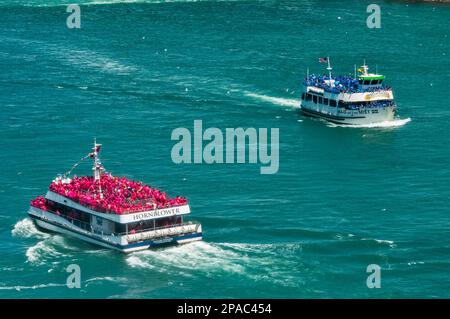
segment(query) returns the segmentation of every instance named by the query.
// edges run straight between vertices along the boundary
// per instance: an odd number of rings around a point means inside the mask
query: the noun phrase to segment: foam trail
[[[38,230],[30,218],[25,218],[15,224],[13,230],[11,231],[12,235],[16,237],[29,238],[47,238],[51,236]]]
[[[281,252],[286,256],[286,254],[295,253],[302,250],[301,244],[295,243],[259,244],[237,243],[221,243],[220,245],[234,250],[241,253],[255,253],[269,255],[275,255]]]
[[[126,262],[132,268],[139,268],[161,273],[171,274],[176,273],[187,277],[191,277],[201,274],[212,277],[214,273],[226,273],[236,276],[243,276],[256,281],[265,281],[282,286],[297,286],[298,282],[294,280],[291,269],[300,265],[298,257],[302,250],[301,245],[294,243],[266,244],[228,243],[217,243],[197,242],[180,246],[176,246],[162,250],[149,250],[133,253],[127,257]]]
[[[403,126],[409,122],[411,121],[411,117],[406,119],[398,119],[391,121],[376,122],[372,123],[362,124],[353,125],[337,124],[329,122],[328,121],[328,126],[331,127],[337,127],[358,128],[394,128]]]
[[[387,245],[392,248],[395,248],[396,246],[395,242],[391,240],[375,239],[374,237],[373,239],[369,238],[362,238],[361,240],[365,241],[369,240],[370,241],[374,241],[379,244]]]
[[[100,69],[101,71],[106,73],[121,74],[128,74],[139,69],[135,66],[131,65],[125,65],[117,61],[102,55],[94,51],[84,50],[72,50],[72,54],[67,54],[64,49],[59,49],[55,48],[51,53],[57,55],[60,59],[61,53],[66,57],[63,61],[72,65],[83,67],[87,66],[88,67],[96,69]]]
[[[136,3],[153,4],[178,3],[203,2],[224,2],[243,1],[241,0],[79,0],[76,4],[88,6],[93,5],[103,5],[126,4],[132,4]],[[44,4],[39,1],[43,0],[30,0],[24,1],[19,5],[27,7],[57,7],[64,6],[64,7],[73,2],[67,1],[69,0],[63,1],[58,0],[48,1]],[[0,3],[0,7],[5,4]]]
[[[47,284],[38,284],[30,286],[19,286],[21,285],[15,286],[0,286],[0,290],[14,290],[18,291],[30,289],[36,290],[35,289],[47,288],[54,287],[62,287],[67,285],[65,284],[49,283]]]
[[[245,93],[246,96],[261,100],[267,102],[269,102],[276,105],[298,108],[300,107],[300,101],[295,99],[288,99],[284,98],[274,97],[263,95],[252,93],[247,93],[249,92]]]
[[[20,285],[14,286],[0,286],[0,290],[14,290],[18,291],[32,289],[34,290],[39,289],[46,288],[59,287],[63,287],[67,286],[67,283],[49,283],[45,284],[37,284],[29,286],[24,286]],[[93,277],[95,278],[88,279],[84,281],[81,282],[85,284],[86,288],[87,287],[89,283],[97,281],[104,282],[102,281],[117,282],[126,282],[127,280],[126,278],[120,277]]]
[[[197,269],[197,271],[220,271],[224,270],[236,273],[243,273],[243,267],[236,262],[242,257],[234,252],[225,250],[216,245],[210,244],[203,242],[195,242],[187,245],[175,246],[167,248],[163,250],[147,250],[131,254],[126,260],[127,264],[133,268],[139,268],[150,269],[164,272],[169,271],[168,266],[180,269]]]
[[[39,242],[35,245],[28,248],[26,252],[27,262],[36,265],[42,265],[46,263],[47,259],[57,257],[63,256],[63,254],[59,252],[53,247],[51,238]]]

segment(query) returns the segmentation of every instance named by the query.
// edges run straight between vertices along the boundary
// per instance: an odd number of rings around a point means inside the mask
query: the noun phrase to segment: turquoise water
[[[81,30],[69,30],[65,24],[67,14],[63,5],[72,1],[43,0],[17,1],[5,0],[0,5],[0,78],[2,111],[0,115],[0,205],[0,297],[29,298],[112,298],[270,297],[279,298],[371,298],[450,297],[450,221],[448,205],[450,197],[449,101],[450,65],[450,6],[393,1],[381,2],[382,29],[369,30],[365,25],[367,1],[282,1],[105,1],[82,6]],[[44,192],[55,175],[64,172],[89,150],[94,136],[103,144],[102,159],[109,172],[140,180],[168,191],[169,195],[184,194],[190,201],[193,218],[203,224],[205,241],[178,247],[123,255],[68,238],[38,232],[26,217],[29,199]],[[348,73],[366,57],[368,64],[387,76],[398,103],[399,117],[394,127],[345,128],[302,117],[298,110],[301,80],[308,66],[312,72],[323,72],[316,58],[330,55],[335,73]],[[264,127],[280,129],[280,169],[276,175],[259,175],[259,165],[175,165],[170,158],[172,130],[178,127],[192,128],[195,119],[202,119],[204,127]],[[69,263],[81,266],[82,289],[68,289],[65,285]],[[377,263],[381,268],[381,289],[366,288],[366,266]],[[77,169],[80,175],[89,173],[88,163]]]

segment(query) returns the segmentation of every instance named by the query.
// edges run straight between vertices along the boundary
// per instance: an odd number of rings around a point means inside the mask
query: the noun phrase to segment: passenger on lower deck
[[[182,224],[183,220],[181,216],[170,216],[172,217],[158,218],[160,219],[149,220],[138,222],[128,224],[128,233],[132,234],[145,231],[150,231],[156,229],[168,227],[173,227]]]

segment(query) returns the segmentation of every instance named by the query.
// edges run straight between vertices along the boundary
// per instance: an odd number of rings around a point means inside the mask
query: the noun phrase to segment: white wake
[[[10,286],[1,286],[0,284],[0,290],[14,290],[18,291],[27,290],[34,290],[46,288],[59,287],[63,287],[67,286],[67,283],[41,283],[43,284],[38,284],[26,286],[22,285]],[[127,278],[121,277],[95,277],[82,281],[81,282],[85,288],[86,287],[91,283],[94,282],[106,282],[104,281],[119,283],[123,283],[127,282]]]
[[[193,270],[206,272],[223,270],[236,273],[242,273],[244,268],[237,262],[241,256],[234,252],[222,249],[218,246],[204,242],[195,242],[189,244],[169,247],[161,249],[151,250],[147,250],[131,254],[126,260],[129,266],[136,268],[150,269],[163,272],[170,271],[167,266],[173,267],[182,270]]]
[[[277,105],[282,106],[284,106],[296,108],[300,108],[300,101],[295,99],[289,99],[285,98],[275,97],[247,92],[244,94],[249,97],[257,99]]]
[[[395,128],[403,126],[409,122],[411,121],[411,117],[406,119],[398,119],[390,121],[386,121],[378,122],[363,124],[351,125],[339,124],[328,122],[327,123],[329,127],[336,127],[357,128]]]
[[[51,235],[45,233],[38,230],[30,218],[25,218],[15,224],[13,229],[11,233],[12,233],[12,235],[16,237],[29,238],[37,238],[41,239],[43,238],[47,238]]]
[[[84,5],[88,6],[93,5],[103,5],[126,4],[137,4],[141,3],[148,4],[154,4],[177,3],[184,3],[207,2],[226,2],[243,1],[241,0],[80,0],[76,2],[79,5]],[[59,0],[47,1],[46,3],[42,3],[42,0],[26,0],[19,4],[23,6],[36,7],[53,7],[66,6],[71,3],[74,1],[63,0]],[[0,6],[2,6],[1,2]]]
[[[211,277],[227,273],[233,276],[242,276],[243,278],[260,281],[265,281],[284,286],[295,286],[299,283],[294,282],[295,273],[291,272],[293,268],[302,266],[299,257],[302,250],[301,245],[293,243],[267,244],[221,243],[196,242],[188,244],[161,249],[138,252],[130,254],[126,259],[127,264],[132,268],[145,269],[149,271],[170,274],[176,273],[186,277],[193,277],[199,275],[204,275]]]

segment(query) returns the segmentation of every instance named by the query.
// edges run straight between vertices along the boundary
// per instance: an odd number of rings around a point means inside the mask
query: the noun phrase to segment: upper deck
[[[388,91],[392,89],[383,83],[385,77],[381,75],[362,75],[356,78],[351,76],[344,76],[331,77],[331,82],[329,76],[311,74],[306,77],[303,83],[304,87],[310,86],[320,88],[327,92],[335,94],[345,93],[349,94],[356,93],[362,93],[384,91]]]
[[[45,196],[39,196],[30,201],[30,206],[38,209],[42,211],[52,212],[57,215],[65,216],[66,218],[79,219],[83,216],[89,219],[89,216],[95,216],[120,224],[124,224],[148,220],[163,219],[167,217],[186,215],[190,213],[190,209],[189,205],[176,206],[165,208],[158,208],[124,214],[108,213],[101,212],[93,209],[87,205],[83,205],[66,197],[49,190]]]
[[[100,161],[98,155],[101,145],[94,142],[93,151],[84,157],[78,162],[65,174],[56,178],[50,185],[48,195],[53,196],[57,195],[55,200],[62,204],[68,202],[64,199],[68,199],[76,204],[98,213],[120,215],[161,210],[176,207],[187,206],[187,200],[183,197],[179,196],[172,198],[168,198],[166,193],[139,182],[122,177],[116,177],[106,173],[104,168]],[[82,161],[89,158],[93,159],[93,176],[89,176],[68,178],[67,177],[76,166]],[[40,200],[32,200],[32,206],[40,206],[43,202]],[[58,200],[60,195],[62,201]]]
[[[314,89],[333,94],[346,94],[348,99],[352,99],[347,96],[356,93],[362,93],[383,92],[392,91],[392,89],[384,84],[385,75],[368,73],[369,68],[364,61],[364,63],[358,70],[355,64],[354,76],[344,75],[333,77],[331,72],[332,68],[330,64],[330,60],[328,57],[319,59],[320,63],[328,62],[328,75],[321,75],[309,74],[309,70],[303,83],[308,92],[308,90],[314,91]],[[331,99],[336,97],[330,96]]]
[[[179,196],[172,198],[168,198],[166,193],[139,182],[120,177],[115,177],[109,174],[104,174],[96,181],[93,176],[77,177],[70,179],[57,178],[49,185],[49,190],[73,201],[96,212],[119,215],[150,211],[157,209],[168,208],[187,205],[187,200]]]

